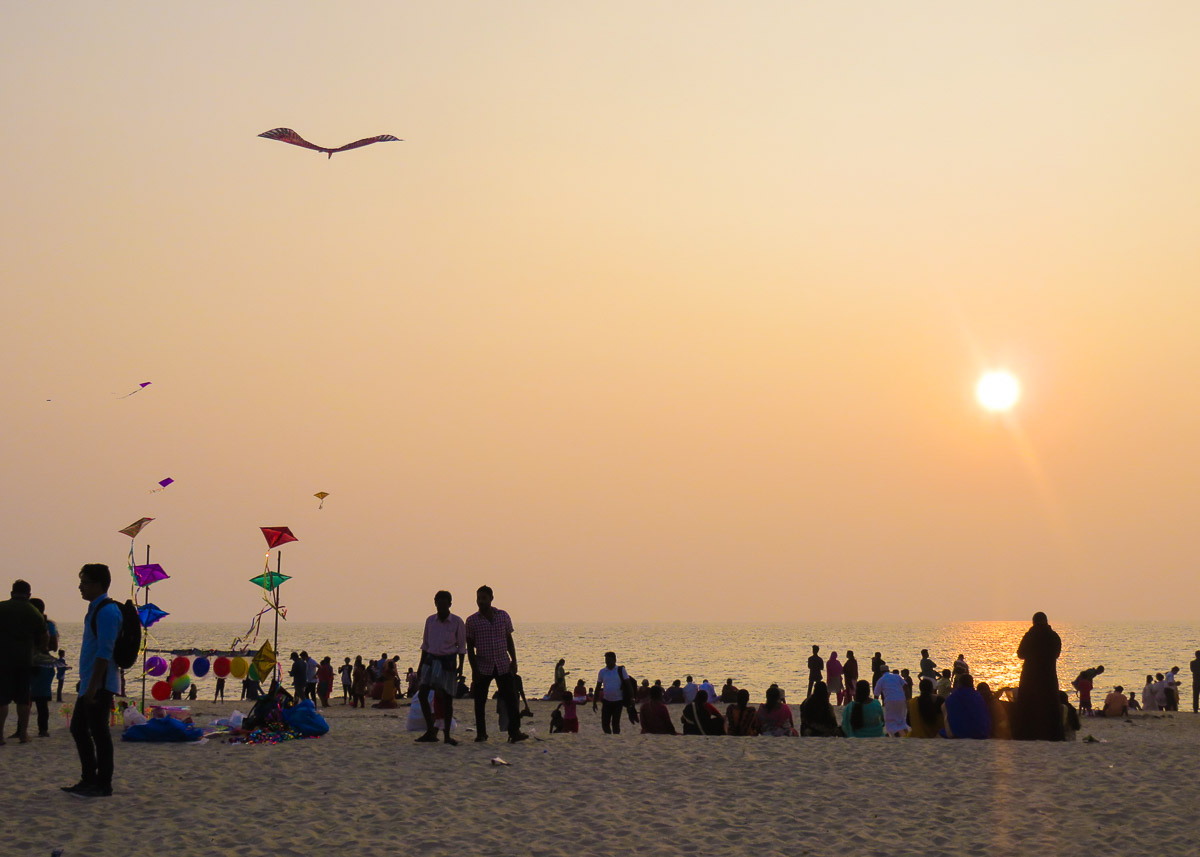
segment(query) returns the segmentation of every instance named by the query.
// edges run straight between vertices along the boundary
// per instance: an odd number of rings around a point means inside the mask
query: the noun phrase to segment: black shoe
[[[60,787],[62,791],[72,794],[92,788],[92,784],[86,781],[82,780],[71,786],[65,787]]]
[[[521,732],[517,732],[512,734],[508,737],[508,743],[515,743],[526,740],[530,737],[529,735]]]
[[[107,797],[112,795],[112,788],[109,786],[102,786],[93,784],[87,786],[82,789],[68,792],[70,794],[75,797],[84,798]]]
[[[488,735],[480,733],[476,736],[475,741],[477,743],[488,742]]]

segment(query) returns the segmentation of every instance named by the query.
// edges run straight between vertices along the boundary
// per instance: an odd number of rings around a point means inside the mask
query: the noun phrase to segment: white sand
[[[332,729],[326,737],[271,746],[233,746],[216,739],[202,745],[116,744],[115,796],[81,801],[58,791],[78,778],[77,756],[61,715],[51,721],[52,737],[1,747],[0,855],[46,855],[63,847],[65,855],[256,855],[379,854],[382,849],[415,855],[452,855],[707,854],[954,853],[1004,855],[1020,847],[1050,855],[1139,851],[1149,842],[1158,854],[1200,852],[1200,791],[1195,784],[1200,718],[1188,712],[1128,721],[1086,720],[1080,737],[1090,733],[1108,743],[1063,743],[674,737],[601,734],[598,716],[582,705],[580,735],[547,735],[550,704],[538,702],[533,724],[540,739],[507,746],[490,715],[491,742],[474,745],[472,731],[460,732],[461,746],[417,745],[404,729],[406,709],[358,711],[336,704],[325,710]],[[191,703],[200,722],[237,706]],[[473,723],[469,701],[458,701],[459,723]],[[488,764],[495,755],[512,763],[508,768]]]

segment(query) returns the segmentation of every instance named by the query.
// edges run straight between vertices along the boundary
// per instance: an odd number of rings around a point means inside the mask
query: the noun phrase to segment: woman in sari
[[[748,690],[741,689],[736,692],[736,702],[728,706],[725,717],[726,731],[729,736],[753,736],[758,734],[756,718],[756,712],[748,707],[750,695]]]
[[[920,681],[918,696],[909,701],[909,714],[910,730],[907,737],[927,739],[940,737],[940,732],[944,726],[943,699],[934,692],[934,682],[926,677]]]
[[[827,688],[828,692],[836,695],[837,704],[840,704],[843,698],[843,664],[839,661],[837,651],[832,651],[829,659],[826,664]]]
[[[386,709],[398,708],[397,700],[399,681],[398,672],[395,661],[388,661],[382,681],[380,701],[372,706],[373,708]]]
[[[842,727],[846,737],[855,738],[884,737],[884,717],[881,703],[871,698],[871,684],[865,680],[861,680],[856,683],[854,699],[845,706],[842,713]]]
[[[801,726],[799,731],[801,737],[841,737],[842,733],[832,707],[829,702],[829,691],[824,682],[819,681],[814,685],[813,694],[800,705]]]
[[[766,700],[764,704],[760,705],[756,713],[757,728],[760,735],[782,737],[788,737],[797,735],[790,707],[783,700],[783,693],[777,686],[773,685],[766,691]]]
[[[724,735],[724,721],[717,709],[708,702],[708,695],[706,691],[699,690],[693,701],[685,707],[681,716],[682,731],[684,735]]]

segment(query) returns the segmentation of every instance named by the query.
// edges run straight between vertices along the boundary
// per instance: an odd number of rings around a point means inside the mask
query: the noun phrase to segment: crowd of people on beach
[[[994,689],[976,679],[961,652],[950,667],[939,669],[928,650],[922,650],[916,673],[888,666],[881,652],[874,652],[868,668],[861,668],[853,651],[822,656],[819,645],[812,645],[804,698],[793,710],[779,684],[768,686],[759,704],[751,704],[751,693],[728,677],[719,691],[709,680],[637,681],[610,650],[591,687],[581,677],[569,689],[565,658],[558,661],[546,699],[558,703],[550,717],[550,732],[579,732],[579,707],[591,706],[605,734],[620,734],[624,719],[645,734],[755,736],[964,738],[1069,741],[1080,728],[1080,717],[1123,717],[1131,711],[1179,711],[1180,667],[1149,675],[1139,694],[1116,685],[1097,708],[1091,699],[1104,665],[1083,669],[1070,684],[1078,694],[1078,708],[1060,686],[1056,665],[1063,645],[1043,613],[1036,613],[1016,652],[1023,664],[1018,685]],[[520,675],[511,617],[493,604],[492,588],[483,585],[476,591],[476,610],[464,620],[451,612],[452,594],[443,590],[434,595],[435,612],[424,622],[419,663],[400,677],[399,656],[347,657],[335,668],[332,656],[315,659],[306,651],[292,652],[287,672],[295,699],[327,707],[340,677],[343,704],[354,707],[397,708],[410,699],[410,728],[422,732],[417,742],[455,744],[454,701],[470,697],[474,706],[475,742],[488,742],[487,704],[494,699],[500,728],[511,742],[523,741],[522,718],[532,717]],[[79,664],[79,686],[69,723],[83,771],[80,782],[63,790],[82,798],[111,795],[112,747],[109,725],[115,698],[124,694],[124,669],[135,662],[115,654],[142,640],[141,628],[128,623],[122,605],[107,596],[111,578],[107,565],[87,564],[79,571],[79,591],[87,605]],[[58,629],[26,581],[16,580],[9,600],[0,602],[0,742],[3,746],[10,703],[17,706],[17,729],[8,738],[28,743],[31,710],[37,709],[37,735],[46,737],[55,678],[60,702],[69,665],[58,643]],[[1192,711],[1200,711],[1200,649],[1192,663]],[[255,698],[260,690],[256,678],[243,682],[243,698]],[[224,698],[224,678],[218,681],[214,700]]]

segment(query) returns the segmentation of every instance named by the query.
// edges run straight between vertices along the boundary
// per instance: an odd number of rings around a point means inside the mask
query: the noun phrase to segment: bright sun
[[[976,387],[976,395],[979,402],[986,410],[994,412],[1006,411],[1012,408],[1020,397],[1020,383],[1010,372],[1000,370],[987,372],[981,376]]]

